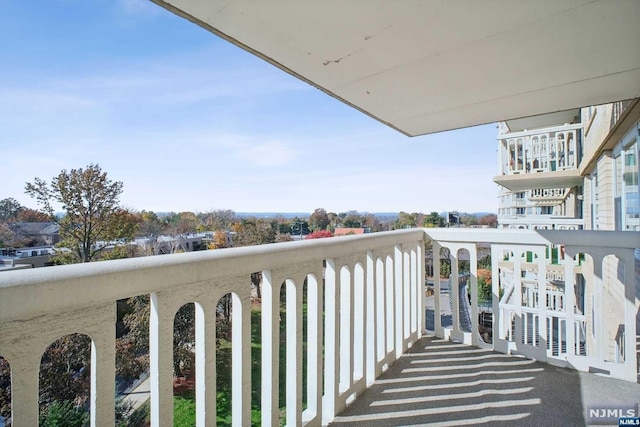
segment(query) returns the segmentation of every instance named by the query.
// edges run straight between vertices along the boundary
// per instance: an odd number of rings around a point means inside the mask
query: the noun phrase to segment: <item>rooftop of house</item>
[[[364,234],[365,230],[364,228],[353,228],[337,227],[334,232],[334,236],[352,235],[359,234]]]
[[[26,235],[49,235],[58,234],[60,227],[57,223],[53,222],[12,222],[8,223],[8,227],[15,233]]]

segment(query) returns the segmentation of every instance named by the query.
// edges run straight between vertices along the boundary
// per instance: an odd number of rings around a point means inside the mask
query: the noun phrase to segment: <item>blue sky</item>
[[[124,181],[123,205],[138,210],[201,212],[216,209],[257,212],[309,212],[321,206],[330,211],[497,211],[497,186],[491,181],[496,171],[496,126],[488,125],[414,138],[406,137],[198,27],[145,0],[3,0],[0,25],[0,199],[12,196],[28,207],[37,206],[24,192],[25,183],[39,176],[48,181],[62,170],[82,167],[98,162],[113,180]]]

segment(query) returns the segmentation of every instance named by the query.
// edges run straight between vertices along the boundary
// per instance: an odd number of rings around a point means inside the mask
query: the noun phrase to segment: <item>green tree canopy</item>
[[[16,200],[12,198],[6,198],[1,200],[0,201],[0,222],[5,222],[16,219],[20,211],[25,208]]]
[[[308,220],[309,225],[311,230],[314,231],[325,230],[330,223],[329,217],[325,209],[319,208],[314,210],[314,212],[310,216]]]
[[[138,236],[152,236],[161,235],[163,232],[164,226],[162,222],[158,217],[157,214],[151,211],[142,210],[138,214],[140,218],[140,224],[138,230]]]
[[[233,246],[236,247],[256,245],[271,243],[275,243],[276,230],[268,220],[252,218],[242,219],[242,220],[235,224],[233,228],[236,233],[233,239]]]
[[[61,246],[69,248],[77,262],[91,262],[112,240],[133,238],[135,226],[124,225],[128,217],[119,204],[119,198],[123,190],[123,182],[111,181],[98,165],[91,164],[84,169],[62,170],[59,175],[53,178],[50,184],[40,178],[35,178],[34,182],[26,184],[25,191],[41,205],[44,212],[60,225]],[[60,218],[55,215],[55,207],[60,204],[66,215]]]
[[[427,215],[424,220],[424,226],[430,228],[432,228],[443,227],[445,223],[445,219],[438,214],[438,213],[434,211]]]

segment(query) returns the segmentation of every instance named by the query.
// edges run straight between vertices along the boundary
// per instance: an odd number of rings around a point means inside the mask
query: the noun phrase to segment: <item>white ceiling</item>
[[[408,135],[416,135],[640,97],[640,0],[351,0],[151,0],[227,39],[348,104]]]

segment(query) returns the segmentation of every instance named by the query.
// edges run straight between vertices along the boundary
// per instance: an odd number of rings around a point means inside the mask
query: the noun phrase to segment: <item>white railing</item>
[[[261,343],[262,390],[261,413],[263,425],[280,425],[278,368],[280,335],[279,322],[281,285],[286,288],[286,419],[288,425],[320,425],[328,422],[347,405],[347,401],[360,394],[419,337],[424,329],[423,287],[424,233],[415,229],[395,232],[242,248],[140,258],[3,273],[0,277],[0,353],[10,364],[12,379],[12,427],[38,426],[38,377],[41,356],[46,348],[60,337],[74,333],[86,334],[92,339],[90,408],[92,425],[114,425],[116,300],[143,294],[151,295],[150,337],[151,423],[155,426],[173,424],[173,323],[176,312],[184,304],[194,302],[196,307],[196,401],[198,426],[214,425],[216,416],[215,334],[216,306],[222,296],[231,293],[233,301],[232,320],[232,423],[237,426],[251,425],[251,329],[250,324],[251,272],[263,271]],[[302,366],[302,298],[305,279],[307,283],[307,303],[306,372]],[[307,401],[302,403],[302,377],[306,375]]]
[[[626,350],[624,363],[611,364],[607,362],[608,330],[617,319],[605,310],[603,302],[607,288],[624,287],[624,301],[617,303],[617,313],[623,313],[627,330],[631,328],[635,337],[635,302],[634,247],[638,245],[637,233],[626,232],[535,230],[496,230],[426,229],[425,232],[436,248],[445,247],[452,251],[451,273],[457,273],[457,258],[452,255],[462,249],[469,251],[471,262],[471,318],[474,323],[470,334],[462,331],[456,315],[459,309],[456,294],[452,298],[454,305],[452,312],[453,325],[449,328],[442,328],[439,317],[435,316],[436,332],[439,336],[447,337],[475,345],[486,346],[477,333],[477,303],[474,297],[478,291],[475,273],[475,249],[478,244],[490,244],[492,257],[493,319],[492,343],[488,347],[501,352],[515,352],[537,360],[586,371],[593,368],[617,378],[636,382],[636,353]],[[575,313],[576,298],[575,285],[577,274],[581,274],[586,285],[584,299],[594,301],[588,317]],[[547,290],[547,272],[563,269],[564,291]],[[545,259],[547,246],[564,246],[564,258],[559,265],[549,265]],[[627,333],[624,338],[624,349],[636,348]],[[532,286],[537,280],[536,296],[524,290],[527,285]],[[435,294],[441,288],[438,280],[434,280]],[[525,254],[531,254],[532,262],[526,262]],[[505,293],[499,301],[501,286]],[[434,278],[440,272],[434,268]],[[611,274],[623,270],[626,274]],[[435,312],[440,312],[436,303]]]
[[[606,364],[604,350],[607,340],[603,305],[592,306],[589,317],[574,314],[574,293],[569,291],[563,296],[562,311],[549,311],[546,303],[533,308],[522,307],[521,253],[535,252],[540,290],[546,286],[545,248],[551,244],[565,246],[565,289],[574,290],[574,259],[580,252],[589,255],[581,267],[589,295],[599,302],[608,279],[602,267],[605,256],[613,254],[633,269],[636,233],[532,230],[416,229],[366,235],[132,259],[4,273],[0,275],[0,354],[10,362],[12,378],[12,427],[38,425],[38,378],[41,356],[48,345],[63,336],[77,332],[91,336],[91,425],[114,425],[116,300],[150,293],[151,425],[171,425],[173,420],[172,357],[174,315],[185,303],[196,302],[196,401],[198,426],[213,425],[216,413],[215,332],[215,309],[220,297],[232,293],[232,423],[238,427],[251,424],[251,272],[261,271],[263,279],[261,321],[261,414],[263,426],[279,425],[280,290],[286,288],[286,425],[326,425],[420,337],[425,329],[424,280],[425,241],[437,254],[442,246],[451,251],[451,275],[458,277],[459,250],[469,252],[471,300],[471,332],[461,330],[459,286],[452,286],[452,327],[443,328],[440,316],[435,316],[435,335],[506,352],[517,352],[542,361],[589,371],[590,367],[608,371],[614,377],[636,382],[636,354],[627,354],[623,363]],[[492,247],[493,343],[483,342],[478,331],[477,246]],[[625,300],[619,308],[626,320],[625,349],[635,349],[635,277],[625,274]],[[502,261],[507,253],[512,254],[513,268],[510,304],[498,301]],[[307,336],[303,347],[303,282],[307,283]],[[434,289],[439,296],[441,287],[439,263],[434,263]],[[434,313],[440,313],[440,298],[434,298]],[[306,402],[302,402],[303,377],[307,385]]]
[[[536,188],[531,190],[530,200],[531,199],[539,198],[543,198],[564,199],[568,191],[568,189],[564,188]]]
[[[584,219],[547,215],[499,215],[498,220],[499,224],[505,228],[513,229],[552,230],[579,230],[583,229]]]
[[[547,309],[555,311],[564,311],[564,291],[562,291],[547,289],[546,295],[547,303]]]
[[[573,124],[540,130],[525,131],[503,134],[499,136],[500,141],[501,175],[508,175],[558,171],[563,170],[576,169],[579,163],[578,154],[578,144],[582,124]]]

